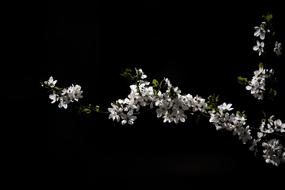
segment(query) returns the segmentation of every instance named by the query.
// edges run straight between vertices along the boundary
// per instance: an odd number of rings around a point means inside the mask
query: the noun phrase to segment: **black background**
[[[134,126],[121,126],[107,119],[108,116],[88,117],[81,116],[69,110],[59,110],[56,105],[49,105],[48,95],[40,86],[39,82],[47,79],[51,75],[58,80],[58,85],[67,86],[73,83],[80,84],[84,92],[84,101],[108,107],[110,102],[126,96],[129,91],[128,82],[118,74],[121,70],[128,67],[142,68],[150,79],[168,77],[175,86],[179,86],[183,92],[205,97],[213,93],[221,94],[222,99],[227,102],[232,102],[236,108],[249,110],[249,114],[256,111],[253,101],[236,81],[238,75],[250,75],[257,67],[257,57],[252,50],[255,40],[252,36],[254,31],[253,26],[258,26],[260,15],[271,10],[276,17],[280,32],[284,34],[284,22],[281,5],[268,2],[264,4],[258,3],[188,3],[149,1],[132,2],[54,3],[49,2],[38,4],[19,4],[8,8],[10,14],[6,14],[8,27],[5,27],[7,45],[3,53],[8,57],[2,79],[5,110],[4,118],[10,120],[4,127],[10,129],[7,145],[13,145],[6,156],[9,161],[9,176],[21,179],[26,183],[43,185],[58,184],[88,184],[122,187],[131,189],[148,188],[154,181],[157,188],[168,187],[179,188],[191,186],[197,179],[208,180],[219,177],[217,184],[226,182],[230,176],[230,182],[241,184],[246,181],[254,183],[261,178],[282,178],[283,164],[278,168],[266,164],[262,158],[257,158],[237,138],[226,132],[218,132],[204,120],[197,124],[190,119],[184,124],[175,125],[163,124],[154,113],[143,113]],[[282,90],[276,108],[277,115],[284,118],[281,109],[284,104]],[[280,81],[281,87],[284,82],[284,76]],[[278,63],[284,63],[283,56]],[[279,66],[279,70],[284,70],[284,66]]]

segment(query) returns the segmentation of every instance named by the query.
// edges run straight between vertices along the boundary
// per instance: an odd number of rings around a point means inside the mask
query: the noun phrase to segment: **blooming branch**
[[[248,144],[250,150],[256,153],[260,153],[266,162],[278,166],[281,162],[285,162],[285,147],[282,142],[278,137],[284,137],[285,129],[285,123],[273,116],[261,119],[261,123],[258,127],[250,126],[247,122],[247,117],[245,113],[239,111],[233,112],[234,109],[231,103],[220,103],[218,96],[210,96],[205,99],[197,95],[187,94],[182,93],[179,87],[173,86],[169,79],[165,78],[160,82],[155,79],[151,82],[147,80],[147,76],[142,69],[126,69],[121,75],[129,79],[134,83],[130,85],[130,92],[125,99],[119,99],[111,103],[106,112],[102,111],[99,106],[88,105],[79,107],[79,111],[90,115],[91,111],[108,114],[108,118],[123,125],[133,125],[137,119],[141,110],[147,107],[151,110],[155,110],[157,118],[162,118],[164,122],[173,123],[185,122],[189,115],[197,114],[202,115],[218,130],[226,130],[237,136],[243,144]],[[58,102],[58,107],[67,109],[69,104],[73,102],[78,102],[82,97],[81,85],[72,85],[66,88],[56,87],[57,81],[51,76],[48,80],[43,82],[42,86],[48,89],[50,93],[49,96],[52,104]],[[264,100],[264,95],[267,89],[267,80],[271,78],[274,73],[273,69],[265,68],[265,64],[259,64],[259,69],[255,71],[251,81],[243,77],[238,77],[240,83],[244,84],[246,89],[258,100]],[[271,31],[269,28],[272,16],[268,15],[266,21],[255,27],[254,36],[258,38],[257,43],[253,48],[260,56],[264,54],[265,40],[270,37]],[[282,50],[281,43],[276,41],[274,45],[273,52],[279,56]]]

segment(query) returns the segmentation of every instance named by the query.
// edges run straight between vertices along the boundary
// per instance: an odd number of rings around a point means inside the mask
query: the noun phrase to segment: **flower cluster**
[[[264,119],[263,119],[261,123],[260,128],[259,128],[262,133],[266,133],[268,134],[276,132],[283,133],[285,133],[285,123],[281,123],[283,122],[279,119],[275,119],[275,117],[273,115],[267,119],[268,120]]]
[[[259,40],[264,40],[266,35],[266,33],[270,33],[270,30],[268,29],[266,29],[267,24],[265,23],[267,22],[263,22],[259,25],[261,26],[255,26],[254,28],[255,30],[254,35],[255,37],[259,37],[261,39]],[[264,45],[265,45],[263,41],[260,42],[258,39],[256,42],[256,44],[253,48],[254,51],[258,52],[258,55],[261,56],[264,51]]]
[[[57,80],[54,80],[52,76],[46,81],[44,81],[44,85],[52,91],[52,94],[49,95],[49,97],[52,101],[51,103],[59,102],[58,107],[67,109],[69,103],[76,101],[77,101],[83,97],[82,95],[83,91],[81,91],[81,86],[79,85],[75,85],[74,87],[73,83],[71,86],[62,89],[55,86],[57,82]]]
[[[224,130],[233,131],[233,135],[238,135],[240,140],[245,144],[250,140],[252,139],[251,132],[249,126],[246,126],[246,120],[245,115],[239,112],[235,114],[229,112],[234,109],[230,107],[233,105],[224,103],[223,104],[218,106],[218,110],[213,110],[209,112],[210,116],[209,122],[214,124],[217,130],[226,129]]]
[[[150,106],[151,110],[156,107],[157,118],[163,118],[163,122],[173,122],[177,123],[180,122],[184,122],[187,118],[185,112],[189,110],[193,112],[199,111],[202,112],[206,112],[207,105],[205,99],[198,96],[193,97],[191,94],[183,95],[181,94],[181,90],[177,87],[173,87],[169,79],[165,78],[163,81],[166,87],[165,93],[160,90],[155,91],[153,87],[154,86],[150,86],[150,82],[146,81],[147,76],[143,72],[141,68],[138,71],[139,80],[138,78],[137,84],[130,85],[131,92],[125,100],[120,99],[110,105],[113,107],[108,108],[109,114],[110,112],[109,119],[116,120],[118,123],[121,119],[121,124],[125,124],[127,123],[132,125],[137,118],[133,114],[139,111],[141,107]]]
[[[264,98],[265,86],[267,77],[268,78],[273,74],[273,70],[272,69],[268,70],[269,69],[264,69],[263,67],[259,67],[259,70],[254,71],[254,75],[249,83],[246,87],[246,90],[249,90],[253,96],[259,100],[261,100]]]
[[[138,112],[139,111],[141,106],[143,107],[149,105],[153,100],[154,91],[152,86],[149,85],[150,83],[144,79],[148,78],[147,77],[140,68],[139,70],[137,70],[139,78],[136,85],[131,85],[130,87],[131,91],[127,98],[123,99],[125,100],[120,99],[115,102],[116,103],[111,103],[112,108],[108,108],[109,115],[109,119],[116,120],[117,122],[121,121],[121,125],[128,124],[132,125],[137,118],[134,114]]]
[[[266,162],[266,163],[270,163],[276,166],[277,166],[281,163],[280,162],[285,160],[284,156],[285,152],[285,150],[282,144],[281,145],[278,139],[272,139],[267,142],[263,142],[262,145],[263,149],[264,147],[263,154],[264,152],[263,156]]]
[[[156,110],[157,116],[158,118],[162,117],[164,122],[169,122],[169,123],[174,121],[176,123],[180,122],[184,122],[187,118],[185,111],[189,110],[193,112],[199,111],[201,112],[205,112],[207,107],[207,105],[204,99],[198,96],[194,97],[190,94],[185,95],[181,95],[181,90],[177,87],[173,87],[170,81],[166,77],[165,81],[167,86],[167,90],[163,93],[159,91],[156,98],[155,99],[155,104],[158,108]]]
[[[277,166],[280,164],[280,161],[285,161],[285,156],[284,158],[285,152],[285,148],[280,142],[280,141],[274,138],[267,141],[265,139],[270,136],[267,136],[274,133],[284,133],[285,131],[285,123],[282,123],[281,119],[276,119],[274,118],[276,117],[272,116],[267,119],[262,119],[259,129],[257,133],[257,138],[253,140],[252,145],[249,150],[256,151],[257,151],[257,145],[260,143],[263,149],[262,154],[263,152],[263,158],[265,159],[266,163],[270,163]]]

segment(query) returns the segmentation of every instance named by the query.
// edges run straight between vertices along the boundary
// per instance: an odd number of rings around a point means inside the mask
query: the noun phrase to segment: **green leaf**
[[[98,105],[96,105],[95,110],[95,112],[99,113],[100,111],[100,106]]]
[[[262,18],[264,18],[266,22],[271,22],[272,18],[273,20],[273,15],[269,13],[267,14],[262,16]]]
[[[259,68],[264,68],[264,64],[263,63],[259,63]]]
[[[121,71],[120,76],[127,78],[129,80],[133,80],[134,78],[133,73],[132,75],[132,70],[128,68],[124,69],[126,70]]]
[[[207,99],[207,106],[208,104],[207,109],[210,110],[216,110],[217,112],[217,108],[219,101],[219,95],[212,94],[214,95],[210,95]]]
[[[276,95],[277,97],[277,90],[276,90],[272,88],[269,89],[269,94],[275,97]]]
[[[83,113],[88,114],[89,114],[93,111],[92,110],[88,108],[84,108],[83,111]]]
[[[159,82],[155,79],[153,79],[152,82],[153,87],[155,87],[155,88],[159,86]]]
[[[248,79],[246,77],[238,76],[237,79],[239,84],[243,85],[247,85],[248,83]]]

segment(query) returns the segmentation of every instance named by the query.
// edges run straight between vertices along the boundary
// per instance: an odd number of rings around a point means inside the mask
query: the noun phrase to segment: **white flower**
[[[51,103],[53,104],[54,103],[59,100],[59,96],[57,94],[53,93],[54,94],[50,94],[49,97],[52,101]]]
[[[56,86],[54,85],[58,82],[57,81],[56,79],[55,81],[51,75],[48,81],[44,81],[44,85],[45,84],[50,87],[52,88]]]
[[[257,51],[259,56],[264,52],[264,48],[263,50],[264,46],[264,42],[261,42],[257,41],[257,43],[253,48],[254,51]]]
[[[82,94],[83,92],[81,90],[81,86],[77,85],[74,86],[72,83],[72,86],[69,87],[67,91],[68,92],[68,96],[69,96],[71,100],[73,100],[77,101],[83,97]]]
[[[267,23],[263,22],[262,22],[260,26],[255,26],[254,29],[255,29],[254,36],[259,37],[260,37],[261,40],[264,40],[265,38],[265,36],[266,32],[271,32],[268,30],[266,31],[265,28],[265,24]]]
[[[282,53],[282,48],[281,43],[280,43],[276,41],[275,44],[275,46],[273,50],[276,54],[278,56],[280,56]]]
[[[123,109],[118,107],[116,104],[112,103],[111,104],[112,108],[108,108],[109,113],[110,111],[109,119],[112,119],[114,122],[115,118],[118,123],[120,121],[120,117],[118,113],[120,113],[124,110]]]
[[[264,152],[263,156],[266,162],[266,163],[270,163],[276,166],[278,166],[279,165],[282,158],[283,150],[283,146],[278,142],[280,141],[276,139],[272,139],[267,142],[263,142],[262,145],[263,149],[264,147],[263,154]]]
[[[59,102],[58,107],[60,108],[64,107],[63,108],[67,109],[68,105],[70,102],[69,98],[66,96],[61,96],[63,97],[59,97]]]
[[[271,117],[266,120],[267,119],[263,119],[261,124],[259,128],[262,133],[272,133],[277,132],[284,133],[285,131],[285,123],[281,123],[283,122],[279,119],[274,120],[274,116],[271,116]]]
[[[222,112],[226,111],[230,111],[234,109],[230,107],[232,106],[232,104],[228,104],[224,103],[223,104],[218,106],[218,109]]]
[[[266,79],[270,77],[273,73],[273,71],[272,69],[268,71],[268,69],[264,69],[263,67],[259,67],[259,70],[254,71],[254,75],[249,83],[246,87],[246,90],[249,90],[254,97],[260,100],[264,99],[263,98],[263,96],[265,89]]]
[[[241,126],[240,127],[236,127],[234,130],[234,133],[232,134],[236,134],[238,135],[240,140],[242,140],[243,144],[245,144],[250,140],[252,139],[250,127],[249,129],[249,126],[248,126],[245,128]]]
[[[143,71],[141,70],[143,69],[139,69],[138,71],[140,75],[140,78],[143,79],[147,78],[147,74],[146,76]]]
[[[61,92],[59,92],[53,91],[53,94],[50,94],[49,97],[52,101],[51,103],[55,103],[55,102],[59,101],[58,107],[67,109],[69,103],[75,101],[73,100],[77,101],[83,97],[82,95],[81,86],[77,85],[73,85],[67,88],[62,89]],[[53,85],[57,82],[52,81],[54,80],[53,79],[50,79],[50,84]]]
[[[259,128],[262,133],[268,133],[269,134],[274,132],[274,130],[272,126],[268,120],[267,121],[264,119],[263,119],[261,124]]]
[[[274,127],[275,131],[283,133],[285,132],[285,123],[281,123],[283,122],[279,119],[278,119],[274,121]]]

